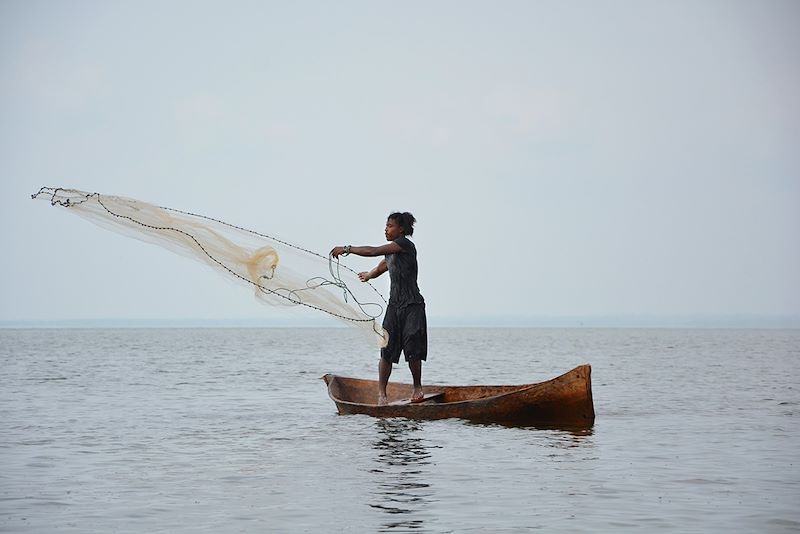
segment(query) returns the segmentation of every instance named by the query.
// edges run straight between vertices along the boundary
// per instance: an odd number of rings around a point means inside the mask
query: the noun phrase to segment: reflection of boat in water
[[[425,400],[416,404],[409,401],[413,386],[408,384],[390,383],[387,388],[388,405],[376,405],[377,381],[340,377],[328,374],[323,377],[328,387],[329,396],[336,404],[339,414],[364,414],[377,417],[403,417],[415,419],[429,419],[462,418],[474,421],[587,428],[592,426],[595,418],[591,388],[591,366],[582,365],[562,375],[544,382],[521,385],[424,386]]]
[[[429,467],[432,463],[430,450],[435,447],[425,442],[420,431],[422,422],[406,419],[382,419],[376,419],[377,440],[373,444],[375,454],[375,467],[368,472],[376,483],[369,506],[386,514],[382,531],[397,531],[408,532],[424,528],[424,516],[420,514],[429,508],[435,497],[428,480],[432,475]]]

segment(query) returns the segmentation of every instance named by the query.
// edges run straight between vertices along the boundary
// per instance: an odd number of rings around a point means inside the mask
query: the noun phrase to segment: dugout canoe
[[[388,404],[377,405],[377,381],[343,377],[327,374],[323,378],[328,388],[328,394],[335,403],[339,414],[364,414],[376,417],[402,417],[416,419],[431,419],[460,418],[474,421],[506,424],[574,428],[590,428],[595,420],[591,387],[591,367],[587,363],[548,381],[521,385],[424,386],[425,401],[411,404],[412,385],[389,382],[387,388]]]

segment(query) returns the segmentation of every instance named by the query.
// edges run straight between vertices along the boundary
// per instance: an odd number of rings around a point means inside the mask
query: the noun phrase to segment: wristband
[[[349,255],[351,252],[351,245],[346,245],[344,248],[344,255]]]

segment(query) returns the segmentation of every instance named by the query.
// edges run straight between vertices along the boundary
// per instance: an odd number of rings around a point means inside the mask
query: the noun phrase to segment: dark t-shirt
[[[394,254],[386,255],[385,259],[387,263],[390,277],[390,293],[389,304],[401,307],[411,304],[425,303],[417,284],[418,265],[416,248],[412,241],[405,236],[401,236],[393,241],[401,247],[402,251]]]

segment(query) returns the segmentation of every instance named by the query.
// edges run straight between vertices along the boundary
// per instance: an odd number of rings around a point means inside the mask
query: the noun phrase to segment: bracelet
[[[346,245],[344,248],[344,255],[349,255],[351,252],[351,245]]]

